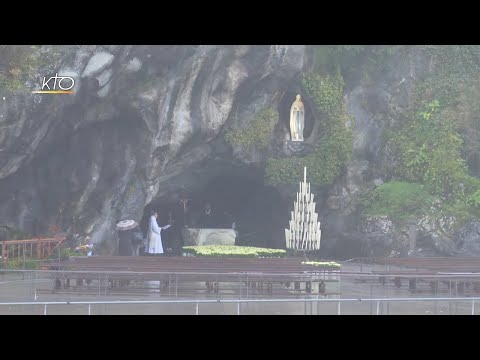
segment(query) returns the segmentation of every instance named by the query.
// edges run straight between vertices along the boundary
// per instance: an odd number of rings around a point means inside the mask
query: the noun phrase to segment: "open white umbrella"
[[[123,220],[116,224],[117,228],[117,230],[122,231],[133,229],[138,226],[138,223],[136,221],[132,220]]]

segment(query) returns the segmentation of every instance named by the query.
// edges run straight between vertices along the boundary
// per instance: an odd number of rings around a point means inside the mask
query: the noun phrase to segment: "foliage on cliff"
[[[480,45],[433,45],[424,47],[424,51],[430,56],[432,75],[418,84],[416,91],[416,103],[426,103],[438,99],[443,109],[443,115],[449,121],[463,140],[460,149],[463,158],[468,166],[470,173],[476,176],[480,176],[480,79]]]
[[[278,112],[270,108],[266,108],[255,115],[245,128],[239,129],[234,129],[227,132],[226,139],[230,144],[248,148],[253,147],[262,150],[266,149],[270,143],[270,139],[275,126],[278,122],[279,118]]]
[[[397,223],[404,223],[411,219],[428,213],[435,199],[433,196],[420,185],[406,182],[401,182],[394,181],[383,184],[367,195],[364,200],[366,205],[364,214],[368,216],[387,216]]]
[[[43,75],[38,72],[42,67],[55,66],[57,62],[64,60],[69,55],[74,53],[71,47],[67,46],[62,46],[14,45],[0,45],[0,92],[7,92],[23,91],[27,90],[26,83],[30,76],[38,77],[39,82]],[[48,73],[43,76],[48,76]]]
[[[0,90],[7,90],[14,91],[22,89],[29,74],[37,68],[37,59],[36,48],[35,46],[15,45],[0,45]]]
[[[440,107],[439,101],[435,100],[426,105],[404,122],[399,130],[391,140],[401,164],[398,174],[407,180],[412,182],[425,184],[432,194],[436,194],[445,199],[450,199],[464,193],[465,183],[469,177],[464,159],[462,159],[460,150],[462,143],[460,135],[456,132],[453,124]]]
[[[445,46],[418,46],[414,50],[423,52],[430,60],[430,75],[417,83],[411,108],[403,114],[404,118],[396,118],[395,126],[386,134],[389,147],[399,164],[394,175],[398,179],[423,186],[426,191],[438,200],[433,217],[454,217],[459,225],[479,214],[480,196],[480,181],[477,177],[480,173],[480,122],[477,115],[480,108],[480,47],[459,45]],[[389,215],[402,205],[403,197],[392,194],[392,201],[383,207],[379,198],[375,198],[369,208],[383,209],[376,214]],[[389,190],[395,193],[395,187],[391,186]],[[424,208],[420,206],[421,212],[425,213]]]

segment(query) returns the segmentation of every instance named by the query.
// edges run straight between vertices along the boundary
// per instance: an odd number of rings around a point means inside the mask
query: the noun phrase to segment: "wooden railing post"
[[[39,237],[37,240],[37,258],[40,259],[41,257],[41,245]]]

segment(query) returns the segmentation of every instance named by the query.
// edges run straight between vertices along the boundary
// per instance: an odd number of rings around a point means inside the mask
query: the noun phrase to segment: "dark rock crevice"
[[[174,220],[174,228],[171,232],[176,234],[175,227],[186,225],[193,227],[202,227],[202,213],[207,202],[212,208],[212,222],[214,227],[223,228],[231,228],[233,223],[238,233],[236,243],[242,245],[262,246],[284,248],[283,230],[288,224],[288,206],[278,191],[263,184],[263,173],[258,169],[238,169],[239,174],[233,174],[219,168],[217,172],[208,175],[199,176],[196,186],[178,190],[156,199],[145,207],[141,223],[145,232],[149,215],[152,210],[157,211],[159,215],[158,222],[163,225],[169,223],[170,219]],[[181,240],[177,235],[171,235],[169,246],[175,248],[179,244],[171,244]],[[181,199],[189,199],[186,212],[184,213]]]

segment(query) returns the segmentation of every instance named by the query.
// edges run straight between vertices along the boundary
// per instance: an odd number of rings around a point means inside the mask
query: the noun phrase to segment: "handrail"
[[[25,302],[0,302],[0,306],[10,306],[39,305],[44,307],[43,315],[47,315],[47,307],[53,305],[88,305],[88,315],[91,315],[91,305],[112,305],[157,304],[195,304],[195,315],[199,315],[199,304],[215,303],[218,304],[233,303],[237,304],[237,315],[241,315],[241,303],[304,303],[304,314],[307,315],[307,303],[319,305],[321,303],[337,303],[337,315],[341,315],[341,304],[348,302],[362,302],[369,303],[376,302],[376,315],[380,315],[380,304],[386,302],[424,302],[428,301],[433,302],[450,302],[471,301],[471,315],[475,315],[475,302],[480,300],[480,297],[463,297],[461,298],[369,298],[327,299],[323,298],[319,299],[306,298],[302,299],[214,299],[180,300],[141,300],[131,301],[125,300],[103,301],[59,301],[41,302],[37,301]],[[310,305],[310,313],[313,315],[312,307]],[[371,313],[373,314],[373,308]]]
[[[0,306],[31,305],[78,305],[129,304],[180,304],[213,303],[289,303],[296,302],[301,303],[310,302],[314,303],[319,302],[332,302],[336,303],[341,302],[388,302],[443,301],[479,301],[480,297],[449,297],[445,298],[441,297],[418,298],[413,297],[409,298],[342,298],[338,299],[326,298],[320,298],[316,299],[312,298],[292,299],[193,299],[161,300],[116,300],[94,301],[50,301],[10,302],[0,302]]]
[[[77,273],[84,274],[103,274],[107,275],[132,274],[140,275],[144,274],[155,275],[208,275],[231,276],[252,276],[275,277],[289,276],[294,277],[329,276],[344,278],[373,278],[377,279],[381,277],[389,277],[412,278],[425,279],[423,278],[434,279],[480,279],[480,273],[460,273],[438,274],[417,274],[413,273],[409,274],[402,273],[398,274],[393,273],[389,274],[378,274],[362,272],[348,272],[310,271],[302,273],[273,273],[263,272],[259,273],[253,272],[195,272],[149,271],[107,270],[46,270],[24,269],[0,269],[0,272],[12,272],[10,273],[23,272],[45,274],[73,274]]]
[[[61,237],[63,238],[37,238],[18,240],[1,240],[0,243],[9,245],[16,244],[30,243],[47,242],[55,242],[65,240],[65,238]]]

